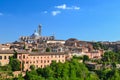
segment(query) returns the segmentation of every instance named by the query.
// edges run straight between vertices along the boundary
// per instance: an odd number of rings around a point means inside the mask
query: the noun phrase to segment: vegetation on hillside
[[[30,66],[31,71],[26,71],[26,75],[24,77],[20,74],[18,77],[12,78],[7,78],[8,75],[12,75],[12,71],[20,70],[20,63],[16,58],[16,54],[18,53],[15,53],[13,57],[10,58],[10,62],[9,64],[4,66],[0,66],[0,71],[5,73],[4,77],[3,79],[3,75],[0,74],[0,79],[3,80],[119,80],[120,78],[120,66],[117,65],[120,65],[120,52],[116,52],[108,51],[106,52],[105,52],[101,59],[97,60],[89,59],[88,56],[79,57],[75,56],[70,60],[65,62],[66,63],[60,63],[62,62],[56,63],[54,60],[51,64],[51,65],[44,68],[41,68],[35,69],[35,66],[33,65]],[[91,67],[87,66],[86,62],[93,62],[97,64],[102,64],[101,68],[99,69],[91,69]],[[80,61],[83,60],[83,63]],[[6,72],[7,70],[7,74]]]

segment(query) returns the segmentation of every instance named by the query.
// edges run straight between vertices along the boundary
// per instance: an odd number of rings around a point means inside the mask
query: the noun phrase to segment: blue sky
[[[76,38],[80,40],[93,41],[91,40],[98,41],[115,41],[120,40],[120,0],[0,0],[0,43],[13,42],[11,41],[19,40],[17,39],[21,36],[27,36],[31,35],[38,26],[40,23],[42,26],[42,35],[44,36],[48,36],[53,34],[54,33],[56,37],[56,39],[63,39],[65,40],[69,38]]]

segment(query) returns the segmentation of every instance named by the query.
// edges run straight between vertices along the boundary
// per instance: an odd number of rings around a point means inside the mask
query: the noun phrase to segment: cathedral
[[[41,35],[42,27],[43,26],[39,25],[37,30],[35,30],[35,32],[30,36],[21,36],[20,39],[21,42],[34,43],[39,43],[44,42],[50,40],[54,40],[56,38],[53,36],[43,36]]]

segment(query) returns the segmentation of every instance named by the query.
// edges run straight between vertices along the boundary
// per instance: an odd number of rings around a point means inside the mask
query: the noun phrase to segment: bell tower
[[[40,24],[38,27],[38,32],[39,36],[41,36],[42,26]]]

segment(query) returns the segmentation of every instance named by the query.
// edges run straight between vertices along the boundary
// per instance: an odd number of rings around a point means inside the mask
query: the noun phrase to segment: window
[[[44,63],[46,63],[46,60],[44,60]]]
[[[28,64],[28,61],[25,63]]]
[[[49,63],[49,59],[47,62]]]
[[[23,59],[25,59],[25,55],[23,55]]]
[[[21,59],[21,56],[19,56],[19,59]]]
[[[2,56],[0,56],[0,59],[2,59]]]
[[[41,59],[41,64],[43,62]]]
[[[10,60],[10,55],[9,58]]]
[[[4,56],[4,59],[6,59],[6,56]]]
[[[36,60],[36,63],[38,63],[38,60]]]
[[[35,63],[35,61],[32,62]]]

